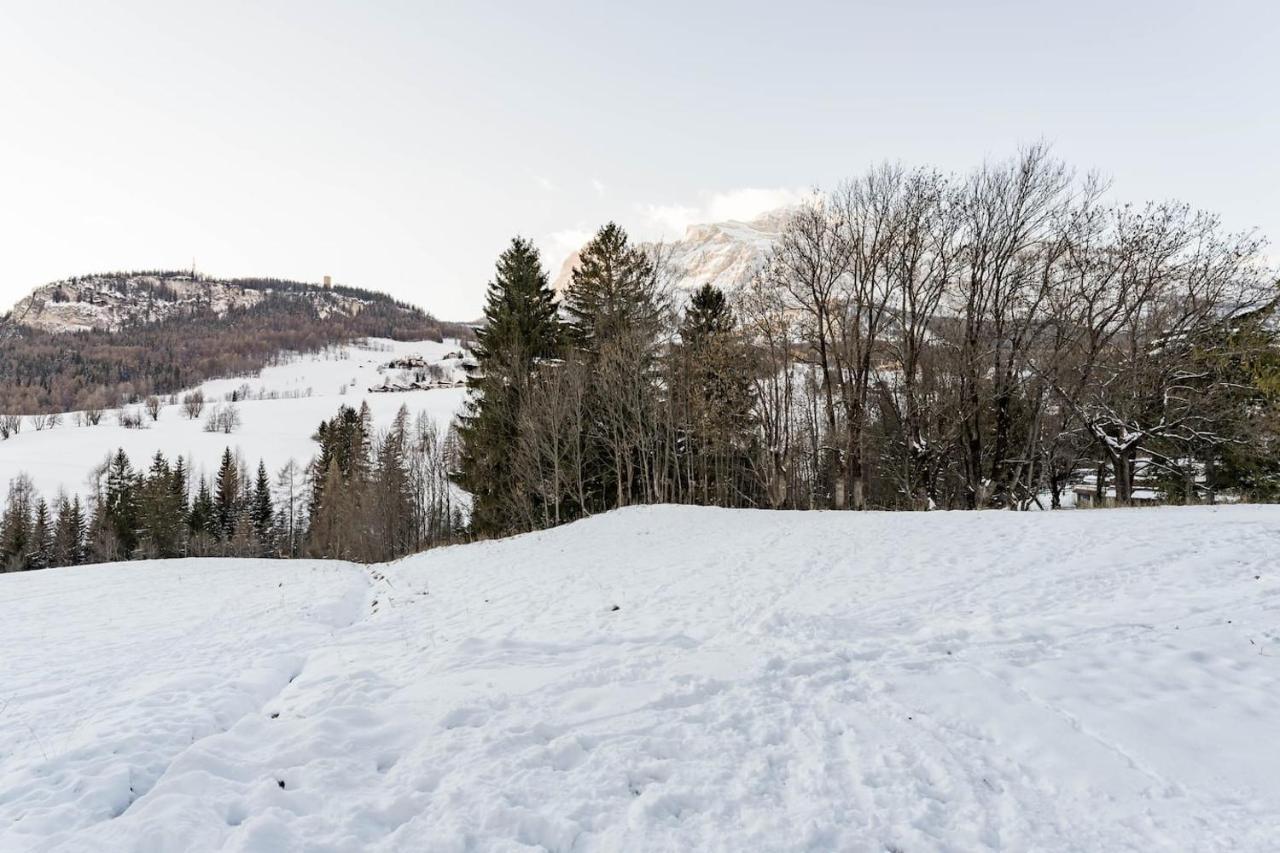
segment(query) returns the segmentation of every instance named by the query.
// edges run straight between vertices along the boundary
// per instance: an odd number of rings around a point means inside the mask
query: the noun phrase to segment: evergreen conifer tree
[[[274,520],[274,510],[271,492],[270,481],[264,461],[260,460],[256,475],[250,515],[255,533],[264,554],[269,553],[272,543],[272,527]]]
[[[111,554],[108,559],[129,559],[138,543],[139,523],[138,479],[124,450],[120,448],[112,458],[107,468],[106,489],[100,508],[101,521],[100,528],[106,537],[102,540]]]
[[[565,298],[569,335],[587,365],[589,378],[584,457],[588,460],[586,477],[603,507],[625,505],[636,499],[658,499],[651,487],[651,471],[644,470],[645,460],[653,460],[652,446],[660,431],[657,421],[660,391],[656,369],[665,314],[654,263],[642,250],[631,245],[625,232],[613,222],[602,227],[581,254]]]
[[[61,566],[77,565],[84,561],[84,549],[85,524],[78,495],[72,502],[64,495],[59,499],[54,528],[53,546],[54,554],[54,565]]]
[[[30,478],[23,473],[10,481],[4,512],[0,517],[0,571],[19,571],[26,568],[31,542],[34,490]]]
[[[195,495],[192,499],[187,519],[188,525],[188,538],[191,552],[198,555],[208,553],[212,541],[217,537],[219,526],[212,492],[208,480],[202,477]]]
[[[53,521],[51,518],[47,502],[42,498],[37,501],[31,529],[31,539],[27,564],[27,569],[44,569],[54,565],[55,561]]]
[[[688,498],[700,503],[732,504],[750,474],[747,450],[754,434],[751,421],[753,394],[745,349],[736,332],[736,319],[722,290],[706,284],[693,293],[681,323],[672,386],[680,405],[682,438],[679,444],[683,459],[680,466],[689,487]]]
[[[483,327],[478,331],[473,353],[477,366],[467,381],[472,392],[458,427],[462,446],[460,481],[472,495],[472,522],[475,529],[488,533],[509,532],[519,523],[511,511],[511,495],[522,486],[515,482],[511,462],[515,449],[522,406],[538,363],[561,355],[561,328],[554,296],[537,250],[530,241],[517,236],[499,258],[486,298]]]
[[[622,335],[638,333],[652,337],[658,333],[662,319],[662,309],[657,291],[654,263],[641,250],[631,245],[625,230],[611,222],[601,228],[582,252],[565,297],[564,308],[569,321],[570,334],[578,348],[597,353],[603,344]]]
[[[229,447],[224,452],[215,480],[214,506],[217,534],[220,539],[229,539],[234,533],[241,511],[241,495],[239,467]]]

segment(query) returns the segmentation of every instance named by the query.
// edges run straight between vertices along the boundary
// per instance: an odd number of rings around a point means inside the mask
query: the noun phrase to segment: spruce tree
[[[100,512],[104,546],[112,555],[107,559],[129,559],[138,543],[139,525],[139,486],[138,479],[125,452],[120,448],[112,458],[107,468],[106,489]]]
[[[21,474],[10,481],[4,512],[0,519],[0,571],[19,571],[26,568],[31,544],[32,520],[34,489],[30,479],[26,474]]]
[[[77,565],[84,563],[88,558],[87,546],[88,522],[78,495],[72,499],[70,529],[72,533],[70,537],[72,564]]]
[[[751,419],[753,394],[745,348],[736,331],[736,320],[723,291],[706,284],[693,293],[680,326],[680,343],[675,353],[674,373],[670,383],[679,405],[681,469],[689,487],[688,498],[700,503],[732,504],[750,476],[748,447],[754,435]]]
[[[264,554],[269,553],[272,542],[272,527],[274,519],[274,510],[271,492],[270,482],[264,460],[260,460],[253,492],[250,516],[256,536]]]
[[[571,336],[578,348],[597,353],[605,342],[636,333],[653,338],[658,332],[663,318],[653,263],[641,250],[631,245],[625,230],[611,222],[601,228],[581,253],[578,265],[574,270],[564,303]]]
[[[201,555],[207,553],[211,539],[216,539],[219,529],[217,514],[212,492],[208,480],[202,477],[195,495],[192,499],[187,519],[188,523],[188,538],[192,545],[192,552]]]
[[[61,566],[77,565],[84,561],[84,549],[85,524],[78,495],[73,502],[64,495],[59,499],[54,528],[54,565]]]
[[[334,418],[321,424],[314,437],[321,449],[310,466],[311,494],[309,508],[310,525],[307,535],[307,549],[309,554],[339,559],[362,559],[368,543],[368,533],[372,525],[367,516],[373,509],[369,501],[371,485],[371,414],[366,402],[358,411],[343,405]]]
[[[731,333],[735,328],[736,320],[724,292],[711,284],[704,284],[691,295],[689,304],[680,326],[681,338],[684,344],[695,347],[712,337]]]
[[[240,478],[239,467],[229,447],[226,447],[215,480],[214,513],[219,538],[225,540],[233,535],[241,510]]]
[[[186,512],[182,489],[176,486],[174,472],[161,453],[157,452],[139,490],[140,551],[149,558],[168,558],[181,556],[185,539],[183,530]]]
[[[586,364],[589,380],[584,458],[586,477],[601,506],[623,506],[635,499],[661,500],[651,487],[651,472],[644,469],[645,460],[653,460],[652,442],[661,433],[657,418],[661,394],[656,369],[665,312],[653,261],[640,249],[630,245],[626,232],[614,223],[607,223],[583,251],[564,300],[570,337]]]
[[[512,531],[520,521],[511,512],[511,495],[522,486],[515,481],[511,461],[515,453],[521,409],[537,365],[561,354],[561,330],[554,294],[536,248],[530,241],[517,236],[499,258],[486,298],[483,327],[478,332],[472,351],[477,365],[467,381],[472,391],[458,428],[462,446],[460,481],[472,496],[472,526],[478,531],[495,534]]]
[[[55,565],[55,559],[53,523],[51,519],[47,502],[41,497],[36,504],[31,531],[31,539],[27,564],[27,569],[43,569]]]

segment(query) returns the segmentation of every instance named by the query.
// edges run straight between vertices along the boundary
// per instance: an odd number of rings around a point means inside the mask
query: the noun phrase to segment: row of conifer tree
[[[93,473],[94,489],[86,507],[79,497],[60,496],[52,503],[36,493],[30,478],[23,474],[11,482],[0,524],[0,570],[13,571],[111,561],[199,556],[280,557],[311,556],[372,562],[391,559],[458,537],[464,522],[446,475],[457,455],[455,435],[442,435],[425,415],[413,421],[403,406],[389,429],[376,433],[366,404],[358,410],[344,406],[315,432],[320,452],[305,469],[292,460],[272,474],[261,459],[253,471],[228,447],[211,477],[194,476],[182,456],[171,462],[158,451],[145,468],[137,468],[121,448]]]

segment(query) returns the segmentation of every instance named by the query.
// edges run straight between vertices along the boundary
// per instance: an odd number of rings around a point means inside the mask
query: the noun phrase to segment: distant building
[[[323,288],[327,290],[331,289],[332,284],[330,275],[325,275],[323,278]]]

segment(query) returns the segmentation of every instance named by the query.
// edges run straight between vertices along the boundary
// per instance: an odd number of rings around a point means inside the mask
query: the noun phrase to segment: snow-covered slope
[[[208,309],[221,316],[231,309],[253,307],[277,289],[265,280],[249,284],[238,280],[226,281],[177,273],[101,274],[55,282],[39,287],[13,307],[12,316],[20,324],[51,332],[69,332],[96,329],[113,331],[128,323],[151,322],[198,309]],[[366,306],[362,299],[317,286],[304,290],[305,285],[289,283],[296,297],[312,301],[321,317],[334,313],[354,316]]]
[[[749,222],[730,221],[689,226],[681,239],[661,245],[661,254],[669,265],[675,287],[682,291],[691,291],[708,283],[728,292],[737,289],[760,265],[785,225],[788,208],[767,213]],[[580,253],[575,251],[563,263],[554,281],[554,288],[561,292],[568,287]],[[641,244],[642,248],[653,250],[657,247],[653,244]]]
[[[658,507],[620,511],[545,533],[431,552],[387,566],[220,560],[119,564],[0,576],[0,849],[7,851],[924,850],[1269,850],[1280,840],[1280,738],[1275,738],[1280,678],[1280,507],[1241,507],[1079,512],[912,514],[787,513]]]
[[[273,473],[291,458],[304,465],[316,451],[311,437],[322,420],[333,417],[341,404],[357,407],[367,399],[377,427],[387,427],[403,403],[414,417],[425,410],[444,431],[462,404],[466,391],[459,387],[377,394],[368,390],[398,378],[403,371],[382,369],[391,361],[416,355],[439,367],[444,377],[457,383],[463,379],[458,342],[401,342],[375,338],[359,344],[331,347],[319,353],[303,355],[261,371],[257,377],[212,380],[201,386],[207,400],[205,418],[213,407],[235,393],[243,425],[231,434],[204,432],[204,419],[187,420],[180,404],[164,406],[156,423],[144,417],[145,429],[127,429],[119,425],[116,412],[108,412],[97,426],[77,426],[75,413],[67,414],[59,426],[38,432],[29,423],[22,432],[0,443],[0,500],[7,494],[9,481],[22,471],[30,475],[38,492],[50,500],[61,490],[88,496],[87,476],[111,453],[122,447],[136,466],[145,467],[156,451],[161,451],[171,460],[182,454],[197,474],[213,472],[226,446],[238,451],[252,468],[261,458]]]

